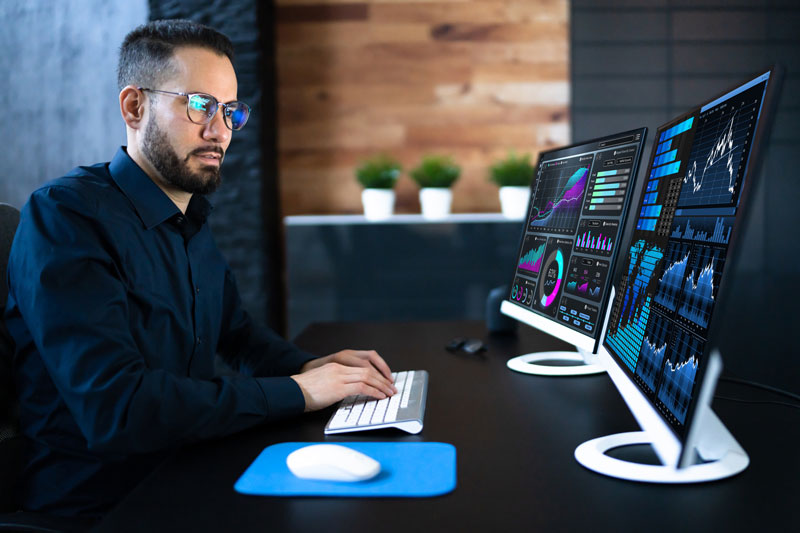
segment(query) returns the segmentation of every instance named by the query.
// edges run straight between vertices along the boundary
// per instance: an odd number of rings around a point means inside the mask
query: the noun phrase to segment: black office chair
[[[63,524],[59,518],[20,511],[16,501],[17,482],[21,473],[26,444],[26,440],[19,432],[17,402],[12,375],[12,362],[14,351],[14,344],[6,328],[2,318],[8,295],[6,275],[10,247],[20,219],[20,212],[12,206],[0,203],[0,531],[14,531],[48,533],[69,531],[75,529],[71,524]]]

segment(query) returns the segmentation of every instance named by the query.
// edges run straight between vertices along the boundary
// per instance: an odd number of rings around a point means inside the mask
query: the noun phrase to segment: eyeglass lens
[[[209,122],[216,112],[218,107],[218,103],[216,99],[210,95],[198,94],[189,95],[187,108],[190,120],[198,124],[205,124]],[[223,115],[227,126],[233,130],[238,130],[242,128],[249,117],[249,108],[246,104],[237,101],[223,106]]]

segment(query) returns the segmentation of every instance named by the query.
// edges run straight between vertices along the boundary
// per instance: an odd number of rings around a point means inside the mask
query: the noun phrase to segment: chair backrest
[[[8,258],[11,246],[20,218],[20,212],[12,206],[0,203],[0,473],[0,511],[8,510],[9,501],[12,495],[13,487],[21,467],[21,455],[24,451],[24,442],[18,431],[18,421],[17,402],[12,373],[12,363],[14,352],[14,344],[5,326],[3,316],[8,294],[8,288],[6,279]]]
[[[15,396],[11,372],[14,349],[13,341],[7,331],[2,316],[7,302],[8,290],[6,279],[8,259],[11,246],[20,218],[20,212],[13,206],[0,203],[0,441],[12,434],[15,429],[16,423],[14,412]]]

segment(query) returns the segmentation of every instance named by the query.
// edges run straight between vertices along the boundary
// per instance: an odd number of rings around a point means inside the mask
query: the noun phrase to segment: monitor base
[[[550,352],[536,352],[518,356],[511,359],[506,363],[509,369],[522,373],[545,376],[569,376],[592,375],[604,373],[605,369],[599,365],[586,363],[584,356],[580,352],[557,351]],[[576,362],[581,364],[563,366],[542,364],[541,361],[553,361]]]
[[[574,457],[585,468],[610,477],[634,481],[656,483],[696,483],[713,481],[733,476],[743,471],[749,465],[749,458],[742,449],[729,449],[720,459],[679,468],[672,466],[641,464],[610,457],[606,452],[618,447],[645,444],[650,444],[652,441],[646,432],[640,431],[605,436],[588,441],[575,448]]]

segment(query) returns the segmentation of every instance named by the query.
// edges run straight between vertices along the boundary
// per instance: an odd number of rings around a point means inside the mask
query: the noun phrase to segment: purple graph
[[[594,235],[590,231],[582,234],[578,237],[578,241],[576,245],[577,248],[582,248],[585,250],[591,250],[611,253],[613,242],[611,237],[602,234]]]
[[[536,202],[532,210],[532,215],[530,221],[530,226],[555,230],[574,231],[579,216],[586,187],[589,167],[585,166],[573,171],[562,187],[560,183],[565,176],[544,175],[538,188]]]

